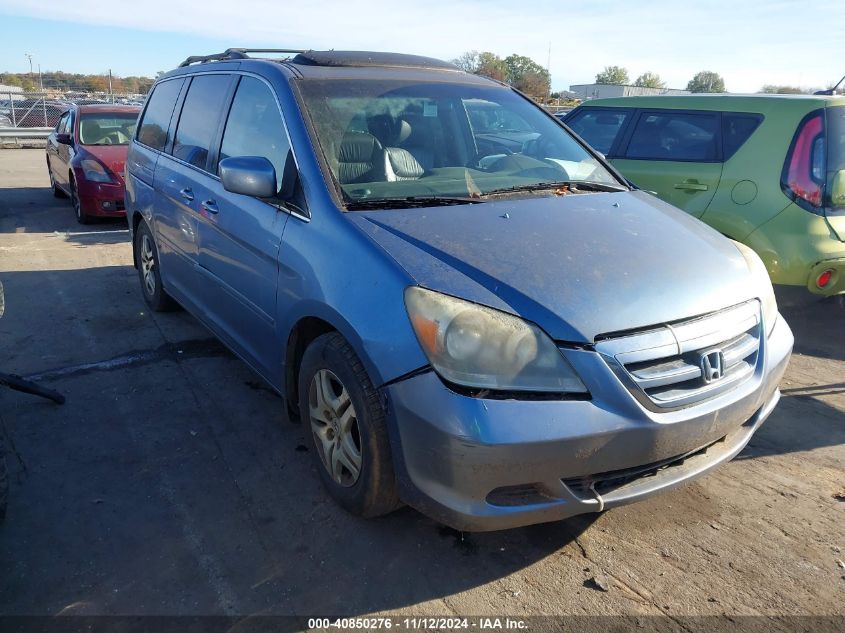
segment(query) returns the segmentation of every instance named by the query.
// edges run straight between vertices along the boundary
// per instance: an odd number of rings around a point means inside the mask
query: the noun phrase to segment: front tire
[[[135,257],[142,293],[147,304],[153,311],[160,312],[170,311],[176,308],[177,304],[164,290],[161,282],[159,257],[158,250],[151,232],[145,221],[141,221],[136,231],[134,243]]]
[[[71,179],[70,184],[71,193],[70,196],[72,204],[73,205],[76,217],[78,223],[85,225],[89,224],[91,220],[89,216],[84,211],[82,208],[81,202],[79,198],[75,180]]]
[[[384,411],[377,393],[363,365],[348,342],[338,332],[321,335],[306,349],[300,367],[298,386],[300,414],[306,435],[310,441],[322,482],[332,497],[349,512],[364,517],[374,517],[389,513],[400,507]]]

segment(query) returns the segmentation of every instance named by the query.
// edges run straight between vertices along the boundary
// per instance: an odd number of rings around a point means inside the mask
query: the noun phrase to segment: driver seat
[[[425,170],[415,156],[407,149],[400,146],[411,136],[412,130],[410,125],[406,120],[394,118],[388,114],[372,116],[367,123],[371,134],[380,141],[384,148],[384,170],[385,180],[389,182],[405,180],[416,180],[424,175]]]
[[[90,120],[86,121],[82,121],[80,132],[81,141],[85,144],[96,144],[101,142],[103,135],[102,129],[96,120]]]

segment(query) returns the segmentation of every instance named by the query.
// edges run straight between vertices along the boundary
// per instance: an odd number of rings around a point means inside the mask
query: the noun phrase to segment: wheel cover
[[[338,377],[328,369],[320,369],[312,378],[309,389],[309,412],[311,429],[321,461],[332,479],[341,486],[350,487],[356,483],[360,475],[362,463],[361,437],[357,416],[348,391]]]
[[[155,268],[155,260],[151,238],[144,233],[141,237],[140,259],[141,267],[141,272],[145,290],[150,297],[154,296],[156,288],[156,281],[154,272]]]

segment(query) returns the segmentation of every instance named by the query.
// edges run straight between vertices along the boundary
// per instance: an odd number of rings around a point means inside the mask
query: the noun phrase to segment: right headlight
[[[511,391],[586,393],[587,389],[570,365],[547,335],[534,325],[512,315],[436,292],[413,286],[406,289],[405,300],[407,310],[419,342],[435,370],[446,381],[467,387]]]
[[[745,259],[751,274],[760,299],[762,303],[763,318],[767,329],[767,334],[770,334],[775,324],[778,317],[778,310],[775,296],[772,284],[767,270],[764,263],[754,250],[739,242],[733,241]]]
[[[112,183],[113,180],[103,165],[98,161],[94,159],[83,159],[80,164],[86,179],[91,182]]]

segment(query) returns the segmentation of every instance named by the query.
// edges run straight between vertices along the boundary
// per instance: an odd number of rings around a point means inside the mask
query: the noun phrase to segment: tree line
[[[545,99],[550,96],[551,80],[548,70],[527,56],[512,54],[504,58],[488,51],[483,52],[469,51],[452,60],[455,65],[467,72],[484,76],[507,83],[536,99]]]
[[[656,88],[663,89],[667,87],[658,74],[651,72],[646,72],[641,75],[631,84],[627,68],[617,66],[606,66],[604,70],[597,74],[595,80],[596,84],[630,85],[641,87]],[[693,93],[721,93],[726,92],[724,79],[717,73],[712,71],[700,71],[687,83],[686,90]],[[766,84],[759,89],[757,93],[776,94],[811,94],[820,89],[816,88],[804,88],[795,86]]]
[[[648,71],[639,76],[632,84],[627,69],[619,66],[606,66],[604,70],[597,74],[595,80],[596,84],[631,85],[642,87],[664,89],[668,87],[658,74]],[[700,71],[688,83],[686,89],[694,93],[713,93],[726,92],[724,80],[719,74],[712,71]]]
[[[107,92],[109,88],[109,75],[69,73],[58,71],[48,71],[41,74],[44,89],[59,91]],[[146,94],[152,86],[154,79],[148,77],[138,76],[119,77],[112,75],[111,84],[113,93]],[[21,87],[27,91],[35,91],[40,90],[38,73],[0,73],[0,84]]]

